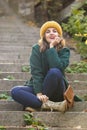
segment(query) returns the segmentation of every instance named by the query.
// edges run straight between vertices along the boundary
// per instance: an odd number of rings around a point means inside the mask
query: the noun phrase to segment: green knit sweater
[[[69,64],[70,51],[69,48],[64,48],[57,52],[55,48],[50,48],[46,50],[47,51],[41,53],[39,48],[40,48],[38,44],[35,44],[32,48],[32,50],[30,58],[31,74],[32,75],[31,79],[27,81],[25,85],[28,86],[32,86],[34,89],[35,94],[38,93],[40,93],[42,91],[42,87],[44,79],[49,69],[53,68],[57,68],[60,69],[63,74],[64,74],[64,71]],[[66,79],[65,77],[64,75],[64,79]]]

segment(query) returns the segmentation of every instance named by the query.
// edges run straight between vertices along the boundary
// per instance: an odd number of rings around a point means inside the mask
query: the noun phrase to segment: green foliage
[[[4,93],[0,94],[0,100],[4,100],[2,99],[7,100],[11,100],[11,95],[10,97],[7,93]]]
[[[10,75],[9,75],[5,78],[9,80],[14,80],[15,79],[14,76]]]
[[[78,63],[74,63],[69,66],[68,68],[67,66],[66,72],[69,73],[87,73],[87,62],[82,61]]]
[[[6,76],[8,77],[3,78],[3,80],[14,80],[16,78],[14,76],[10,75]]]
[[[39,129],[37,130],[47,130],[49,129],[45,128],[45,125],[38,119],[36,119],[34,118],[32,113],[27,113],[29,114],[24,114],[24,120],[27,126],[28,125],[33,125],[31,126]],[[31,130],[34,130],[34,128],[31,128]],[[29,128],[29,130],[30,130],[30,129]]]
[[[30,70],[30,66],[28,66],[24,65],[24,67],[23,65],[21,71],[24,72],[29,72]]]
[[[87,94],[83,96],[84,101],[87,101]]]
[[[35,130],[35,128],[29,128],[26,130]]]
[[[80,54],[82,58],[87,58],[87,18],[86,11],[84,9],[80,9],[78,10],[74,10],[72,11],[72,15],[70,16],[67,22],[68,23],[62,23],[63,30],[72,36],[77,42],[76,46],[77,50]]]
[[[79,42],[76,46],[77,48],[77,52],[80,53],[80,54],[83,59],[86,59],[87,57],[87,44],[86,46],[85,42]]]
[[[67,32],[68,33],[73,36],[78,33],[85,34],[83,33],[87,33],[87,16],[85,16],[85,12],[87,12],[83,9],[79,10],[72,10],[72,13],[67,22],[68,23],[62,23],[63,30]]]
[[[0,126],[0,130],[5,130],[7,129],[3,127],[5,126]]]

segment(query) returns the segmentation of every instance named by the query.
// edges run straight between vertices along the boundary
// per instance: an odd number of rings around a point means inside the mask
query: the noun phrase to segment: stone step
[[[73,81],[87,81],[87,73],[66,73],[67,78],[70,82],[70,80]]]
[[[6,23],[1,22],[1,20],[0,20],[0,28],[1,28],[0,32],[2,32],[2,33],[7,33],[8,32],[8,33],[16,33],[16,32],[20,34],[20,33],[25,35],[26,34],[26,36],[32,36],[33,33],[33,36],[39,37],[39,30],[41,29],[37,27],[34,27],[34,26],[28,26],[27,24],[23,24],[23,23],[20,25],[18,23],[16,24],[16,23],[15,24],[14,23],[12,24],[12,23],[10,23],[8,24],[7,20]],[[18,25],[17,24],[18,24]],[[31,33],[30,32],[31,32]],[[30,34],[29,33],[30,33]]]
[[[79,126],[75,127],[77,128],[65,128],[53,127],[52,127],[47,130],[87,130],[87,128],[82,128]]]
[[[70,60],[70,64],[76,63],[81,61],[81,58],[79,54],[72,50],[70,50],[70,55],[71,53]]]
[[[0,59],[3,59],[8,57],[9,61],[11,57],[12,59],[12,55],[14,59],[15,58],[18,56],[20,57],[18,58],[23,57],[24,59],[24,57],[28,58],[30,54],[31,51],[30,50],[26,50],[22,51],[23,50],[18,51],[14,50],[16,51],[13,50],[9,50],[11,51],[0,51],[0,56],[1,54],[0,58]],[[2,57],[3,55],[3,58],[1,58]]]
[[[16,64],[12,63],[0,63],[0,72],[21,72],[23,67],[25,66],[28,67],[29,65],[30,64],[26,64],[22,63],[24,64],[20,63],[14,63]]]
[[[11,90],[0,90],[0,94],[5,94],[9,96],[11,96]]]
[[[32,114],[35,116],[33,117],[41,119],[43,123],[44,122],[47,126],[55,127],[66,128],[77,128],[78,127],[83,128],[87,128],[87,121],[86,123],[87,117],[87,112],[67,112],[63,113],[57,112],[36,112]],[[49,120],[50,118],[50,122]]]
[[[33,114],[34,118],[39,119],[49,127],[53,127],[68,128],[76,128],[78,127],[83,128],[87,128],[87,112],[67,112],[63,113],[59,112],[33,112]],[[26,112],[28,115],[28,112],[22,111],[0,111],[0,125],[3,126],[23,126],[25,125],[23,117]],[[50,118],[50,122],[49,120]]]
[[[0,37],[6,37],[4,38],[12,36],[13,37],[18,37],[23,38],[23,33],[18,30],[19,31],[14,30],[13,32],[12,28],[10,31],[6,29],[2,30],[0,30]],[[29,37],[27,33],[26,34],[26,35],[24,39],[27,38],[25,39],[29,39]]]
[[[20,104],[11,99],[7,100],[3,99],[1,100],[0,101],[0,111],[22,111],[23,110],[23,106]],[[75,112],[77,111],[78,112],[82,111],[80,112],[87,110],[87,101],[84,101],[80,102],[76,102],[74,103],[74,107],[66,111],[70,112],[72,111]]]
[[[0,111],[0,126],[24,126],[24,121],[23,117],[24,113],[27,113],[24,111],[2,111],[4,112]]]
[[[87,81],[69,81],[70,85],[74,88],[72,89],[79,90],[86,90],[87,88]]]
[[[7,41],[11,41],[16,42],[20,41],[21,42],[29,42],[30,39],[25,39],[27,38],[22,36],[22,37],[13,36],[13,37],[9,35],[10,36],[6,36],[2,35],[1,37],[0,35],[0,41],[6,42]]]
[[[13,126],[5,126],[5,128],[4,126],[5,130],[37,130],[37,128],[30,126],[25,127],[21,127],[15,126],[17,127]],[[79,129],[79,126],[75,127],[77,128],[66,128],[52,127],[48,127],[43,130],[46,130],[87,130],[87,128],[81,128]],[[39,128],[39,130],[40,130],[40,129]]]
[[[21,41],[23,42],[18,41],[14,42],[16,41],[12,41],[8,40],[10,41],[4,41],[3,39],[3,42],[0,38],[0,45],[3,46],[15,46],[13,45],[17,46],[16,45],[19,47],[23,46],[27,46],[30,47],[28,46],[32,47],[30,46],[34,45],[35,41],[34,43],[32,39],[31,38],[30,42],[26,41]]]
[[[32,27],[25,25],[22,26],[22,28],[20,28],[20,27],[13,24],[8,25],[6,24],[1,23],[1,20],[0,23],[0,33],[7,34],[8,32],[8,34],[12,33],[13,34],[14,32],[15,36],[17,33],[18,35],[21,34],[26,34],[26,36],[32,36],[32,32],[35,36],[39,36],[39,28],[37,27],[33,27],[32,25]],[[31,32],[30,34],[28,33]],[[26,29],[27,27],[27,31]],[[24,26],[24,29],[23,27]],[[38,30],[38,31],[37,32],[37,30]]]
[[[0,53],[0,61],[3,61],[8,60],[10,62],[11,61],[13,61],[16,60],[14,61],[19,60],[29,61],[30,52],[26,54],[19,53],[15,53],[13,52],[11,53]]]
[[[30,76],[29,72],[1,72],[0,75],[0,79],[4,79],[3,80],[7,78],[7,79],[10,78],[8,77],[13,78],[13,80],[17,79],[21,79],[25,80],[30,79],[31,74]]]
[[[10,37],[12,36],[6,37],[2,36],[1,38],[0,36],[0,41],[1,43],[5,42],[3,43],[7,42],[8,44],[8,42],[13,44],[14,42],[16,46],[18,42],[21,43],[25,43],[25,46],[27,42],[27,45],[35,45],[33,44],[37,43],[38,40],[35,40],[34,38],[34,40],[30,38],[27,39],[22,37],[23,38],[17,37]]]
[[[10,101],[6,100],[0,100],[0,111],[23,111],[23,106],[20,104],[12,100],[12,102],[9,98]]]
[[[0,90],[7,91],[8,91],[14,86],[20,85],[24,85],[25,81],[26,80],[4,80],[0,79]]]
[[[15,24],[17,23],[13,21],[12,20],[11,18],[11,22],[6,20],[7,19],[3,20],[2,18],[2,21],[0,16],[0,27],[1,29],[5,29],[9,30],[9,28],[13,29],[13,31],[16,30],[20,29],[19,28],[19,26]],[[13,23],[12,24],[12,22],[13,22]]]
[[[29,59],[28,58],[26,59],[21,58],[23,59],[11,59],[9,62],[9,59],[5,59],[4,61],[4,59],[0,60],[0,64],[1,63],[5,64],[3,63],[7,64],[5,63],[9,63],[14,64],[12,63],[16,64],[14,63],[18,64],[22,63],[20,64],[29,64]]]
[[[24,54],[25,53],[26,55],[26,51],[27,53],[31,51],[31,47],[29,45],[27,46],[16,46],[18,45],[10,46],[12,45],[6,46],[8,45],[2,46],[0,44],[0,55],[2,53],[3,54],[12,53],[10,52],[15,53],[19,53],[20,52]]]
[[[3,42],[8,42],[5,44],[7,45],[7,43],[12,43],[13,44],[14,42],[16,46],[19,41],[20,45],[21,43],[25,43],[26,46],[26,42],[29,46],[30,45],[37,43],[38,39],[36,38],[37,39],[32,39],[32,37],[28,37],[28,40],[25,35],[25,37],[23,36],[24,37],[19,37],[13,36],[15,37],[9,36],[0,36],[0,40],[1,44]]]
[[[18,29],[20,28],[15,26],[14,28],[14,25],[8,26],[7,25],[5,26],[6,25],[2,26],[4,25],[0,22],[1,23],[0,26],[0,32],[1,36],[3,34],[8,34],[6,35],[11,34],[16,34],[14,35],[18,34],[20,37],[22,33],[20,29]],[[27,32],[26,35],[28,35]]]
[[[4,28],[4,29],[0,27],[1,31],[0,29],[0,37],[10,37],[10,36],[14,37],[18,37],[23,38],[24,35],[23,32],[22,33],[20,29],[17,30],[13,28],[8,28],[10,29]],[[30,34],[29,36],[27,31],[26,33],[25,31],[26,36],[25,34],[24,40],[26,37],[26,40],[30,38],[28,37],[32,35]],[[32,31],[30,32],[32,33]],[[29,31],[30,31],[30,30],[29,29]]]
[[[18,38],[14,37],[16,38],[12,37],[7,38],[9,37],[7,37],[3,38],[5,37],[0,37],[0,43],[7,43],[7,46],[9,42],[10,43],[14,44],[14,42],[16,46],[18,43],[18,46],[21,42],[22,43],[24,44],[24,42],[26,46],[26,44],[29,45],[33,45],[38,42],[37,41],[36,39],[35,42],[32,38],[32,40],[30,39],[26,40],[28,39],[20,38]],[[21,45],[22,45],[23,44],[21,44]]]

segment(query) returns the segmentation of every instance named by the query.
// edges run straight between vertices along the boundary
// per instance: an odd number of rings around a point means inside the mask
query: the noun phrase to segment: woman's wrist
[[[40,96],[42,95],[42,93],[38,93],[35,95]]]
[[[55,46],[51,45],[50,44],[50,48],[53,48]]]

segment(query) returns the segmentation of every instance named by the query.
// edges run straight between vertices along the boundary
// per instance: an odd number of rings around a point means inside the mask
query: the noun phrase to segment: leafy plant
[[[10,75],[9,75],[5,78],[2,79],[7,80],[14,80],[15,79],[14,76]]]
[[[35,130],[35,128],[29,128],[26,130]]]
[[[76,44],[78,54],[79,52],[80,54],[82,58],[82,59],[86,59],[87,57],[87,44],[86,46],[85,42],[78,42],[80,43]]]
[[[68,23],[62,23],[63,30],[73,37],[76,41],[78,43],[76,45],[77,51],[81,56],[83,59],[86,58],[87,58],[87,19],[86,10],[82,9],[77,9],[79,10],[72,10],[72,14],[69,18],[67,22]]]
[[[0,130],[5,130],[7,129],[3,127],[5,126],[0,126]]]
[[[70,35],[74,37],[75,34],[77,33],[81,33],[82,34],[87,33],[87,16],[85,16],[86,11],[83,9],[79,9],[81,10],[72,10],[72,13],[67,22],[68,23],[62,23],[63,30],[70,34]]]
[[[79,41],[76,45],[77,49],[77,52],[80,53],[80,54],[83,59],[86,59],[87,57],[87,33],[85,34],[84,34],[78,33],[80,34],[75,34],[75,37],[77,41]]]
[[[29,114],[24,114],[24,120],[27,126],[28,125],[33,125],[31,126],[39,129],[40,130],[48,130],[45,125],[46,124],[44,124],[38,119],[36,119],[34,118],[32,113],[27,113]],[[35,128],[33,128],[33,129],[34,129]]]
[[[83,61],[80,62],[71,64],[68,68],[67,66],[66,72],[69,73],[87,73],[87,62]]]
[[[4,99],[7,100],[11,100],[11,95],[10,97],[7,93],[3,93],[1,94],[0,95],[0,100]]]
[[[30,71],[30,67],[28,66],[24,66],[26,65],[22,66],[22,72],[29,72]]]
[[[87,94],[83,96],[84,101],[87,101]]]

